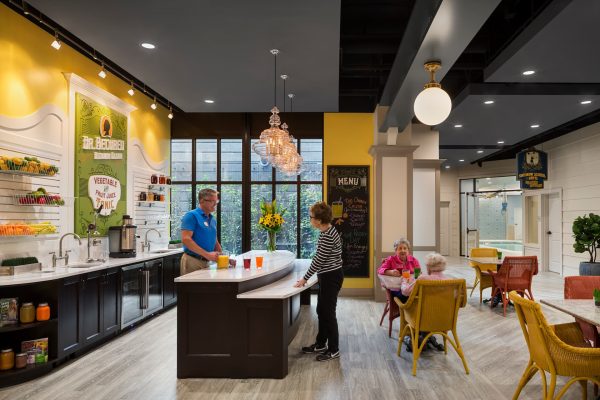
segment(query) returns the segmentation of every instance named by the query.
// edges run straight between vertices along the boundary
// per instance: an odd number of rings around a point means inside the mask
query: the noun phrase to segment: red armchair
[[[600,288],[600,276],[570,276],[564,278],[564,299],[593,299],[593,292],[595,288]],[[577,318],[575,318],[581,329],[585,340],[589,343],[591,347],[600,347],[600,337],[597,328],[587,322]]]
[[[508,295],[510,291],[517,291],[522,297],[527,296],[530,300],[534,300],[531,289],[532,278],[538,271],[537,256],[516,256],[518,257],[506,256],[497,272],[489,271],[493,281],[492,298],[500,293],[503,305],[503,315],[506,316],[506,308],[509,303]],[[493,300],[490,304],[494,305]]]

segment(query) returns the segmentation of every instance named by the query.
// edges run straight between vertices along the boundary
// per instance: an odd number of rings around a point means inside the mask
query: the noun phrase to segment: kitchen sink
[[[86,268],[98,266],[103,264],[103,262],[101,261],[94,261],[90,262],[82,261],[73,261],[75,262],[71,262],[65,267],[72,268]]]
[[[148,253],[154,254],[156,254],[167,253],[173,251],[173,249],[156,249],[158,250],[153,250]]]

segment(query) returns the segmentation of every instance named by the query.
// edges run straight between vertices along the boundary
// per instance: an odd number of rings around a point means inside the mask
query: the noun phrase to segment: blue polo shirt
[[[193,231],[192,239],[193,239],[195,243],[208,252],[214,251],[217,239],[217,223],[212,214],[206,215],[202,209],[198,207],[194,210],[188,212],[182,217],[181,230],[186,230]],[[190,250],[184,245],[183,248],[185,253],[199,255]]]

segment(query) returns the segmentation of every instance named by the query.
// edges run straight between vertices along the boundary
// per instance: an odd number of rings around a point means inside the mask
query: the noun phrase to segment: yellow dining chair
[[[517,400],[523,388],[539,370],[542,379],[543,389],[543,398],[549,400],[559,400],[573,383],[579,382],[582,389],[583,399],[587,399],[587,380],[600,385],[600,348],[590,348],[585,341],[581,330],[577,322],[553,325],[548,324],[538,303],[521,297],[516,291],[511,291],[509,297],[514,304],[530,355],[530,359],[513,396],[513,400]],[[555,398],[556,376],[564,376],[571,377]],[[550,373],[550,383],[548,388],[546,372]]]
[[[412,343],[413,364],[412,375],[416,377],[417,362],[423,349],[431,335],[438,334],[443,336],[445,354],[447,354],[447,341],[451,344],[462,361],[465,370],[468,375],[469,371],[456,331],[456,326],[459,308],[466,307],[466,284],[464,279],[430,280],[417,280],[409,298],[406,303],[400,302],[398,298],[394,298],[400,309],[401,320],[397,354],[400,357],[404,336],[410,336]],[[419,344],[419,333],[424,333],[425,336]],[[448,331],[452,331],[453,339],[448,336]]]
[[[469,265],[475,269],[476,277],[469,297],[471,297],[477,285],[479,284],[480,298],[480,304],[482,304],[483,297],[481,296],[484,289],[493,287],[492,277],[485,272],[490,271],[497,271],[497,264],[482,264],[471,261],[469,261]],[[472,248],[470,252],[470,258],[497,258],[497,249],[493,248]]]

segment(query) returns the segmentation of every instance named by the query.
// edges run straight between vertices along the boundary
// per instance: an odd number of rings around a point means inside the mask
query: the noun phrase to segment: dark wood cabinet
[[[99,340],[108,335],[118,332],[120,324],[119,267],[107,270],[94,272],[64,279],[59,296],[59,347],[60,355],[67,355]]]
[[[177,293],[174,280],[180,275],[180,270],[181,254],[170,256],[163,258],[163,304],[165,308],[176,303],[177,301]]]

